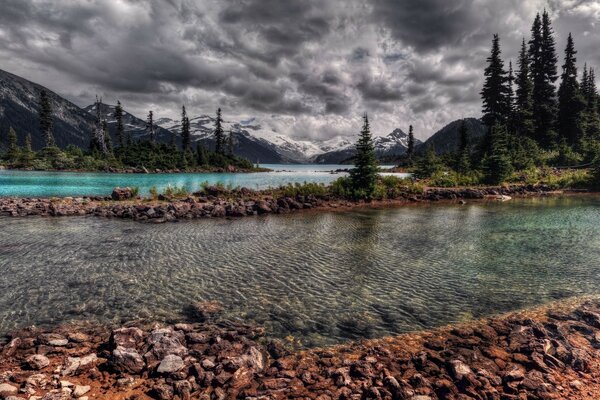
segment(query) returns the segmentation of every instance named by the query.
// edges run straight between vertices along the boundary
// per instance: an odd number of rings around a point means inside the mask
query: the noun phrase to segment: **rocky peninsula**
[[[408,189],[391,192],[385,200],[354,201],[327,194],[300,194],[290,195],[281,190],[257,191],[245,188],[230,190],[215,186],[178,198],[159,195],[154,199],[145,199],[135,195],[131,188],[115,188],[111,196],[48,198],[0,198],[0,215],[13,217],[38,216],[79,216],[90,215],[111,218],[131,219],[136,221],[158,223],[182,220],[222,217],[239,217],[270,214],[282,214],[304,210],[328,210],[367,207],[374,208],[423,203],[444,202],[464,203],[468,201],[507,200],[513,197],[531,197],[583,192],[579,190],[569,190],[557,191],[547,185],[511,185],[509,186],[465,188],[442,188],[428,187],[419,192]]]
[[[287,350],[276,340],[269,339],[261,328],[218,320],[219,304],[213,302],[194,305],[189,321],[172,325],[132,323],[113,329],[88,326],[67,326],[49,330],[32,327],[8,334],[0,343],[0,398],[49,400],[102,398],[107,399],[388,399],[434,400],[439,399],[598,399],[600,394],[600,300],[588,298],[430,331],[356,342],[327,348]]]

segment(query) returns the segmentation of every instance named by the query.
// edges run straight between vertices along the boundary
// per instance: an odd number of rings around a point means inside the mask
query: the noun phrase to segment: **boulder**
[[[18,392],[18,388],[12,385],[5,383],[1,384],[0,385],[0,398],[4,398],[10,396],[16,395]]]
[[[131,199],[134,197],[134,190],[129,187],[122,188],[118,187],[117,187],[113,189],[111,196],[112,200],[119,201],[121,201]]]
[[[86,385],[84,386],[76,385],[73,391],[73,395],[78,398],[80,398],[91,390],[91,387]]]
[[[122,372],[134,373],[135,374],[140,373],[144,369],[146,365],[143,359],[139,353],[135,349],[119,346],[113,351],[112,358],[112,364],[115,370]]]
[[[62,376],[74,376],[93,368],[96,366],[98,359],[95,354],[90,354],[83,357],[68,357],[64,364],[62,372]]]
[[[185,365],[183,360],[181,357],[174,355],[167,355],[160,363],[157,369],[157,373],[165,373],[167,374],[174,373],[182,369]]]
[[[112,332],[111,338],[111,342],[114,346],[118,347],[131,348],[136,348],[143,341],[144,337],[144,333],[139,328],[133,327],[123,328],[117,329]]]
[[[37,354],[31,356],[27,358],[26,362],[29,367],[30,368],[34,370],[40,370],[46,367],[50,364],[49,360],[46,356]]]

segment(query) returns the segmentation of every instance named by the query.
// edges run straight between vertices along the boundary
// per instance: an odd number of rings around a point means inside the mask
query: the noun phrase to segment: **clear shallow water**
[[[199,300],[218,300],[226,305],[226,317],[264,324],[273,336],[293,335],[306,345],[322,345],[363,337],[373,337],[432,327],[579,295],[600,293],[600,198],[575,198],[520,200],[491,204],[416,206],[395,209],[329,213],[312,213],[227,220],[206,220],[158,225],[94,218],[0,218],[0,331],[31,324],[56,324],[74,320],[87,320],[115,323],[139,317],[162,319],[176,318],[188,303]]]
[[[253,189],[265,189],[271,187],[276,187],[290,183],[314,182],[327,184],[340,177],[339,173],[334,174],[330,172],[338,169],[346,169],[352,167],[347,165],[277,165],[265,164],[261,167],[272,169],[274,172],[260,173],[188,173],[166,174],[130,174],[96,173],[53,172],[31,171],[0,171],[0,196],[40,197],[59,196],[110,195],[114,187],[136,186],[140,188],[140,194],[146,194],[153,185],[161,190],[168,185],[185,186],[191,191],[198,190],[201,183],[207,181],[211,184],[221,183],[225,185],[238,186],[244,186]]]

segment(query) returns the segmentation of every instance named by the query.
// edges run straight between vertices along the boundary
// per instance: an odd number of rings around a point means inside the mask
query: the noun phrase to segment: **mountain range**
[[[54,133],[57,144],[63,148],[70,144],[85,148],[89,145],[90,137],[96,118],[96,104],[81,108],[48,89],[11,73],[0,70],[0,147],[6,146],[6,133],[11,126],[19,133],[31,133],[34,151],[44,146],[44,141],[39,132],[38,123],[38,98],[41,90],[46,90],[50,98],[54,117]],[[324,141],[295,140],[280,133],[267,121],[263,121],[254,118],[244,121],[224,121],[224,130],[232,132],[235,153],[254,162],[267,163],[312,163],[333,164],[349,162],[354,154],[354,140],[340,137]],[[407,148],[408,134],[398,128],[387,135],[374,137],[375,150],[379,159],[392,160],[405,153]],[[417,150],[422,149],[429,143],[433,144],[438,153],[452,151],[457,148],[459,139],[458,128],[461,120],[452,122],[429,138],[424,144],[416,140]],[[209,148],[214,148],[213,129],[214,117],[206,115],[190,117],[192,143],[200,142]],[[159,118],[155,120],[157,140],[168,143],[174,140],[180,145],[179,128],[179,121],[168,118]],[[146,121],[125,111],[123,121],[126,133],[139,140],[149,137],[146,131]],[[115,144],[116,121],[114,116],[115,106],[100,103],[100,113],[107,122],[110,134]],[[473,118],[466,119],[469,134],[473,139],[484,134],[484,127],[480,121]]]

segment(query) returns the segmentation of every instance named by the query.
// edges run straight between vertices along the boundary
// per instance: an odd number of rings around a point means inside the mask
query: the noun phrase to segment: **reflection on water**
[[[177,318],[184,306],[195,300],[219,300],[227,306],[227,317],[255,321],[266,326],[273,336],[293,335],[307,345],[321,345],[362,337],[372,337],[426,328],[577,295],[597,293],[600,280],[600,198],[518,200],[501,204],[454,206],[424,206],[339,213],[313,213],[232,220],[206,220],[156,226],[123,221],[88,218],[43,219],[0,219],[0,331],[31,324],[53,324],[83,319],[114,323],[139,317],[162,319]]]

